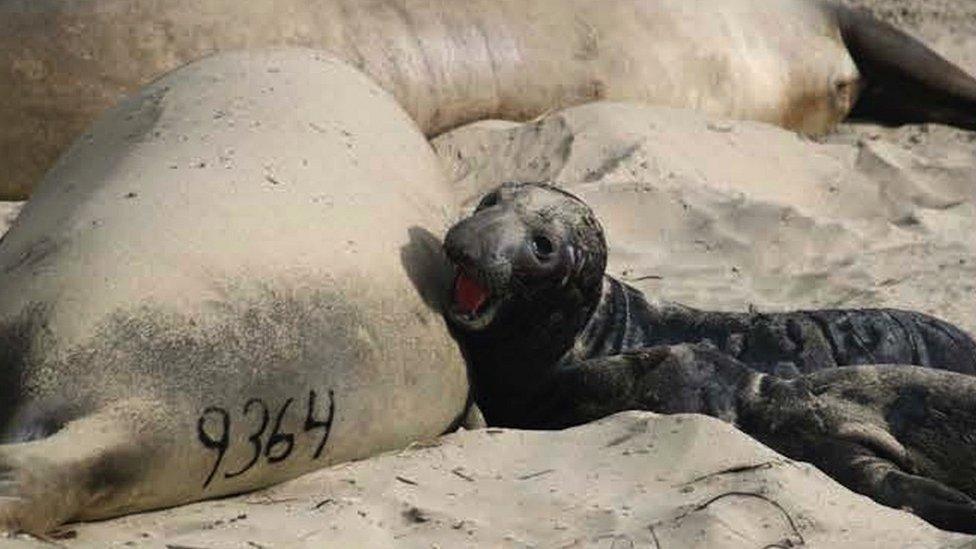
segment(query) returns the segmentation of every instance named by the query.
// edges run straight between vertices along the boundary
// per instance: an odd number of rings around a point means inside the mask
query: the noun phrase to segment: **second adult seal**
[[[810,134],[825,133],[850,114],[894,124],[929,121],[976,129],[976,80],[907,34],[864,13],[817,0],[503,0],[248,0],[132,0],[122,3],[106,0],[35,1],[0,0],[0,199],[23,198],[62,150],[107,106],[165,72],[214,51],[295,44],[325,50],[362,70],[393,95],[428,136],[486,117],[525,121],[550,110],[598,100],[631,101],[699,110],[716,116],[763,121]]]

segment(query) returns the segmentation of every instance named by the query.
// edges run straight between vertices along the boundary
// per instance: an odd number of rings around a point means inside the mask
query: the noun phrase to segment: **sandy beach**
[[[525,125],[493,120],[459,128],[432,141],[466,211],[484,191],[509,180],[551,181],[579,195],[594,207],[606,227],[611,253],[609,271],[653,297],[706,309],[771,311],[847,307],[889,307],[924,311],[976,332],[976,133],[929,125],[891,128],[849,122],[828,137],[814,140],[765,124],[707,118],[697,113],[638,105],[600,103],[554,112]],[[177,549],[257,547],[659,547],[973,547],[976,539],[937,530],[909,513],[881,506],[847,490],[811,466],[786,459],[716,419],[631,412],[558,433],[494,429],[463,431],[378,457],[319,471],[267,490],[157,512],[64,527],[52,541],[70,547],[139,546]],[[957,0],[851,0],[917,35],[944,55],[976,75],[976,2]],[[9,225],[20,205],[3,203],[0,222]],[[46,546],[35,539],[8,540],[12,546]]]

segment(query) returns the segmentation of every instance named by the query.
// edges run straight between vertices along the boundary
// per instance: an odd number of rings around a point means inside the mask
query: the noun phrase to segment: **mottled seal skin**
[[[829,310],[761,314],[701,311],[673,303],[651,303],[640,292],[604,274],[607,250],[601,226],[592,211],[576,197],[548,185],[511,183],[485,196],[472,215],[452,227],[445,238],[445,251],[458,268],[453,305],[446,315],[467,359],[476,399],[489,425],[546,429],[572,426],[624,410],[641,409],[664,413],[703,413],[724,419],[788,456],[812,462],[849,487],[886,505],[909,509],[939,527],[976,534],[976,342],[958,328],[925,314],[891,309]]]

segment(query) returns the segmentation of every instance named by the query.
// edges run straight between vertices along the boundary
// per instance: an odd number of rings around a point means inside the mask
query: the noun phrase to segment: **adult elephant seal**
[[[468,394],[464,361],[447,330],[435,298],[449,287],[452,272],[432,234],[445,230],[452,217],[450,191],[422,134],[391,97],[355,69],[308,49],[219,54],[164,77],[100,119],[56,164],[0,244],[0,431],[0,530],[41,532],[66,520],[100,518],[255,489],[337,462],[360,458],[445,432],[463,410]]]
[[[631,408],[666,413],[702,413],[725,419],[785,455],[812,462],[843,484],[884,504],[909,509],[939,527],[976,534],[976,446],[971,442],[976,420],[976,344],[969,336],[945,322],[917,313],[893,310],[829,310],[770,314],[705,312],[670,303],[650,303],[636,290],[604,274],[606,250],[602,228],[590,209],[572,195],[548,186],[508,184],[484,197],[474,214],[453,227],[445,237],[445,250],[459,268],[448,318],[468,360],[475,397],[490,425],[527,428],[563,428]]]
[[[364,71],[395,96],[428,136],[483,118],[525,120],[551,110],[596,100],[634,101],[701,110],[714,115],[764,121],[811,134],[825,133],[851,112],[888,123],[932,121],[976,129],[976,81],[908,35],[862,13],[814,0],[712,0],[702,4],[681,0],[279,0],[0,0],[0,198],[22,199],[58,155],[103,108],[165,72],[213,51],[274,45],[300,45],[327,50]]]

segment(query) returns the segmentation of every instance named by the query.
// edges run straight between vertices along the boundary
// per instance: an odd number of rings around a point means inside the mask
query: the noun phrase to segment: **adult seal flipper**
[[[113,405],[69,422],[52,435],[34,440],[0,445],[0,531],[20,531],[44,533],[68,518],[85,519],[101,519],[138,509],[154,499],[152,484],[171,482],[162,472],[166,458],[179,458],[160,451],[159,442],[178,437],[178,433],[166,428],[166,421],[154,416],[165,407],[159,402],[135,399],[117,402]]]
[[[933,122],[976,131],[976,79],[907,33],[862,11],[842,6],[833,6],[842,38],[860,73],[859,98],[849,116],[853,119],[878,122],[889,125]]]

